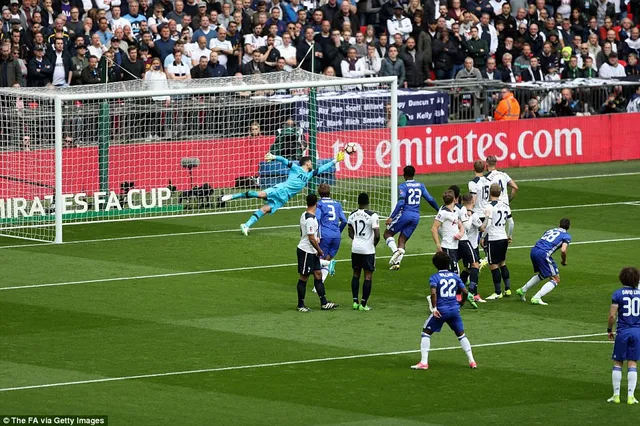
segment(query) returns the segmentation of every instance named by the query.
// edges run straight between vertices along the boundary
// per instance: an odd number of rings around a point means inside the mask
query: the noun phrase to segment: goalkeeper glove
[[[340,162],[344,160],[345,158],[345,152],[342,150],[336,154],[335,160],[336,162]]]
[[[265,155],[265,160],[268,162],[275,160],[276,156],[273,154],[269,152]]]
[[[467,298],[467,300],[474,309],[478,309],[478,306],[474,299],[474,295],[470,293],[468,293]]]

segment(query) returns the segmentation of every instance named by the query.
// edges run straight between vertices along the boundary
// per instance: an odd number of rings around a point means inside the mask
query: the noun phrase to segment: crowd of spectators
[[[437,79],[488,79],[506,82],[535,81],[597,77],[606,78],[640,75],[638,60],[640,52],[640,0],[427,0],[210,0],[8,0],[3,0],[0,86],[63,86],[143,79],[164,79],[179,80],[289,71],[297,67],[313,72],[346,77],[397,75],[402,87],[422,87]]]

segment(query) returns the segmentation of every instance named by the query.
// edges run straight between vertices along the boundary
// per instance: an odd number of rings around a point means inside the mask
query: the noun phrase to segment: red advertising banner
[[[496,155],[502,168],[554,165],[640,159],[637,124],[640,114],[618,114],[612,115],[581,117],[407,127],[399,129],[400,153],[400,168],[411,163],[419,173],[438,173],[469,170],[475,159]],[[109,150],[109,189],[116,192],[123,181],[135,182],[135,188],[146,189],[166,187],[169,181],[180,190],[189,188],[193,177],[193,184],[207,183],[214,187],[233,187],[237,177],[258,175],[259,163],[273,141],[273,137],[249,137],[219,140],[112,145]],[[347,141],[358,144],[358,152],[338,166],[337,178],[354,178],[389,175],[391,152],[387,129],[322,133],[318,134],[320,158],[331,158]],[[22,197],[27,199],[54,194],[54,152],[51,148],[28,151],[0,153],[0,198]],[[68,194],[83,192],[92,193],[98,190],[98,148],[93,146],[63,149],[63,193]],[[192,176],[181,165],[181,160],[188,157],[198,157],[201,165],[192,170]]]

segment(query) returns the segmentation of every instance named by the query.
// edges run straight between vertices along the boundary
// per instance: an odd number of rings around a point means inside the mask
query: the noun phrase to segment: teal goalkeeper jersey
[[[322,166],[318,169],[307,172],[300,166],[280,156],[276,156],[275,160],[285,165],[290,168],[287,180],[284,182],[276,185],[274,189],[285,191],[290,199],[291,198],[300,192],[307,184],[309,180],[313,177],[323,173],[333,167],[335,163],[334,161],[328,163]]]

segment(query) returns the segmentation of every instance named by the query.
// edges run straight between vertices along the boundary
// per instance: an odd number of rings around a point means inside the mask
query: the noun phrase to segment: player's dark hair
[[[454,193],[453,191],[449,190],[448,190],[443,193],[442,198],[445,205],[449,205],[450,204],[455,200]]]
[[[485,165],[484,161],[480,160],[476,160],[474,163],[474,171],[477,173],[483,173],[485,169]]]
[[[564,229],[567,230],[570,228],[570,219],[568,218],[562,218],[560,221],[559,226]]]
[[[299,162],[300,166],[304,166],[307,162],[311,162],[312,160],[313,159],[309,156],[304,156],[300,158]]]
[[[310,194],[306,196],[307,207],[311,207],[316,205],[318,200],[317,195],[315,194]]]
[[[490,196],[497,197],[498,197],[501,195],[502,191],[502,189],[499,184],[495,183],[492,183],[490,187]]]
[[[619,276],[619,280],[623,285],[628,287],[637,288],[639,284],[640,278],[640,272],[638,268],[632,267],[626,267],[621,270]]]
[[[495,156],[491,155],[493,156],[488,156],[486,160],[487,165],[495,167],[497,163],[497,159],[496,156]]]
[[[441,251],[436,253],[435,254],[432,259],[432,262],[435,267],[439,270],[444,270],[448,269],[451,262],[450,256],[445,252]]]
[[[358,202],[359,206],[367,206],[369,203],[369,196],[368,194],[363,192],[358,195]]]
[[[461,191],[459,186],[457,185],[452,185],[447,189],[453,191],[455,199],[459,204],[461,200],[460,197],[460,195]]]
[[[318,187],[318,193],[320,196],[321,197],[329,197],[330,195],[330,188],[329,184],[325,183],[321,183]]]
[[[411,179],[415,176],[415,172],[416,172],[414,167],[410,165],[406,166],[405,166],[403,170],[403,176],[407,179]]]
[[[471,193],[467,193],[462,196],[462,203],[464,204],[468,204],[472,202],[473,200],[473,196]]]

